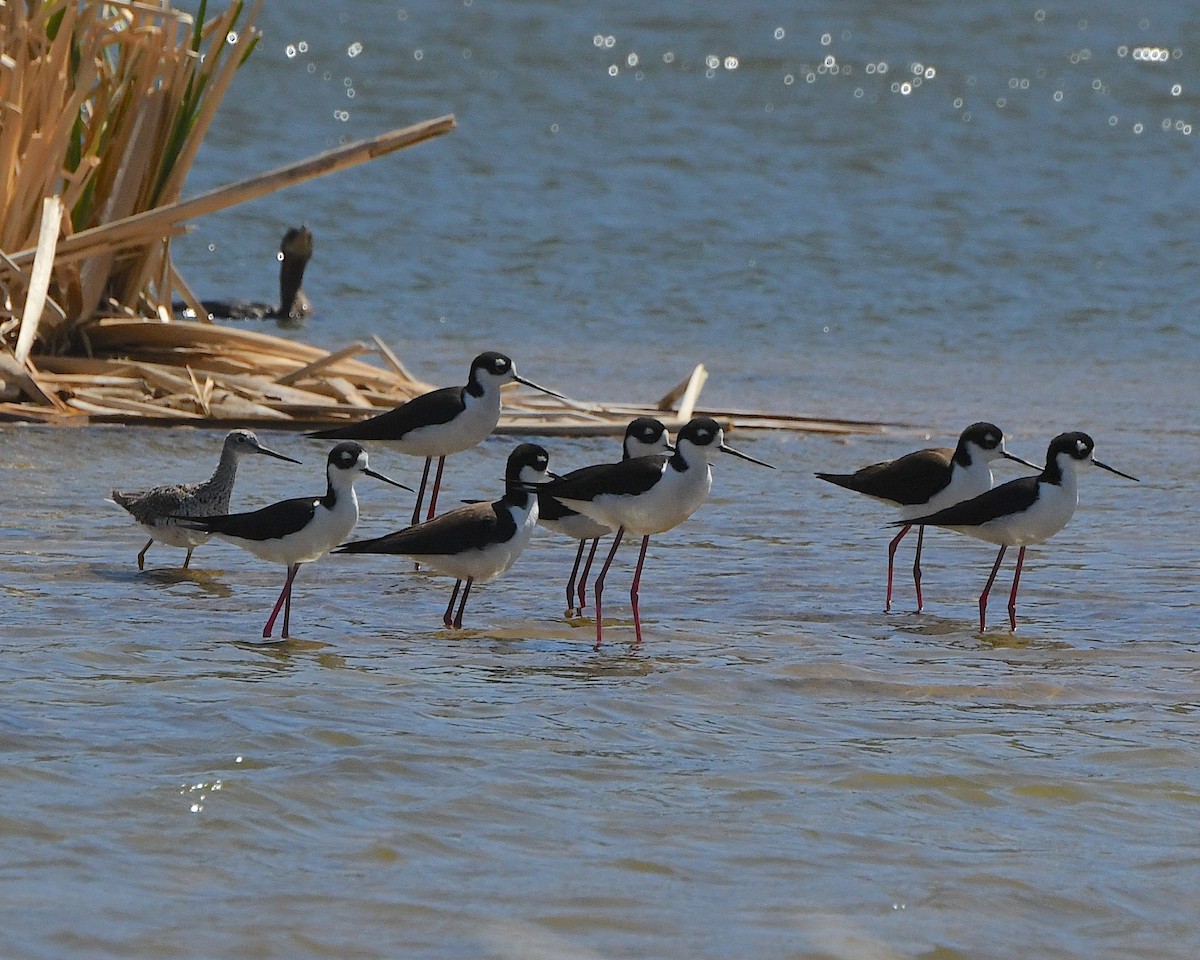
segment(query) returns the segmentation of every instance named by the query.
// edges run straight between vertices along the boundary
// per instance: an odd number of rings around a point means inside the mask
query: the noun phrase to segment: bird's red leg
[[[578,596],[579,604],[578,608],[581,616],[586,604],[586,587],[587,577],[596,553],[599,541],[599,537],[592,540],[588,556],[585,562],[578,586]]]
[[[986,627],[986,613],[987,599],[1006,551],[1007,546],[1001,546],[992,570],[985,587],[979,599],[980,627],[982,633]]]
[[[888,555],[887,592],[886,590],[885,612],[890,612],[892,597],[894,557],[897,548],[900,542],[911,528],[911,524],[906,524],[889,544]]]
[[[623,536],[624,528],[620,527],[617,531],[611,548],[594,585],[594,590],[596,625],[596,650],[602,645],[602,631],[603,627],[602,610],[602,596],[605,579]]]
[[[412,517],[411,524],[415,525],[420,522],[421,509],[426,489],[430,469],[432,461],[432,457],[426,457],[423,472],[416,500]]]
[[[462,580],[457,579],[443,618],[444,625],[448,628],[453,628],[452,611],[462,585]]]
[[[641,575],[650,537],[646,535],[642,539],[642,544],[631,587],[630,594],[635,626],[636,641],[639,645],[642,641],[642,636],[639,611],[639,588]]]
[[[1019,551],[1013,581],[1012,589],[1010,595],[1008,609],[1011,629],[1015,632],[1016,626],[1016,600],[1019,581],[1023,565],[1026,547],[1022,545]]]
[[[438,495],[444,467],[445,457],[443,456],[438,458],[438,464],[432,489],[430,502],[426,520],[434,519]]]
[[[287,577],[283,588],[268,620],[263,631],[263,639],[270,638],[278,615],[286,600],[290,603],[290,594],[293,581],[299,568],[299,564],[290,564],[287,569]],[[281,635],[285,640],[288,634],[287,625],[287,616],[285,615],[284,627]]]
[[[918,539],[913,568],[913,572],[917,603],[917,612],[920,613],[923,607],[923,599],[921,585],[921,571],[920,560],[923,546],[924,524],[918,527]]]
[[[586,541],[580,540],[575,559],[566,588],[567,605],[566,616],[571,618],[575,613],[574,599],[575,595],[576,576],[581,564]]]
[[[464,609],[473,583],[473,578],[468,577],[466,581],[460,604],[453,622],[454,629],[461,629]]]

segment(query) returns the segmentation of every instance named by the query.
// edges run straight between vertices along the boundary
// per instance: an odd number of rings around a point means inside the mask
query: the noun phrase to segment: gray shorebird
[[[358,443],[344,442],[335,446],[328,455],[326,471],[327,485],[325,496],[292,498],[250,512],[193,518],[179,518],[181,523],[208,534],[218,535],[261,559],[287,565],[287,574],[284,586],[263,631],[263,639],[270,638],[278,613],[283,609],[282,639],[288,639],[292,585],[301,564],[315,561],[350,534],[357,522],[359,513],[354,483],[359,476],[365,475],[407,490],[412,489],[369,468],[368,454]]]
[[[850,474],[815,473],[818,478],[873,498],[898,509],[901,515],[901,530],[889,543],[885,613],[891,609],[894,557],[899,543],[909,531],[917,518],[979,495],[990,489],[993,482],[990,463],[997,458],[1006,458],[1036,469],[1036,465],[1007,452],[1004,447],[1004,436],[999,427],[987,422],[976,422],[963,431],[955,448],[926,448],[892,460],[866,466]],[[923,607],[920,563],[925,525],[918,523],[918,539],[913,571],[918,613]]]
[[[299,461],[264,447],[252,431],[239,428],[227,434],[216,470],[208,480],[196,483],[159,486],[142,491],[125,493],[114,489],[111,496],[112,501],[126,510],[141,525],[151,533],[151,538],[137,555],[138,569],[144,569],[145,555],[155,541],[188,550],[182,568],[188,569],[194,548],[207,542],[209,534],[179,525],[176,516],[198,517],[227,513],[241,456],[260,454],[297,464]]]
[[[504,495],[498,501],[475,503],[460,507],[430,520],[375,539],[347,543],[333,552],[340,554],[384,554],[409,556],[439,572],[457,579],[443,618],[446,628],[461,628],[464,609],[473,583],[487,581],[506,572],[524,551],[538,518],[537,485],[546,480],[549,455],[544,447],[526,442],[515,448],[507,460]],[[456,614],[453,608],[465,581],[465,587]]]
[[[1093,459],[1094,441],[1085,432],[1069,432],[1058,435],[1049,445],[1044,469],[1037,477],[1022,477],[1000,485],[971,499],[914,519],[910,522],[944,527],[998,545],[1000,549],[979,601],[980,631],[985,629],[988,597],[1008,546],[1020,546],[1008,606],[1010,628],[1016,630],[1016,596],[1027,545],[1042,543],[1064,528],[1075,512],[1078,501],[1077,474],[1080,469],[1095,466],[1130,480],[1138,479]]]
[[[586,582],[600,539],[614,530],[566,506],[548,495],[539,494],[539,524],[555,532],[579,541],[579,546],[566,588],[567,605],[566,616],[581,615],[586,605]],[[668,429],[657,418],[639,417],[630,422],[626,430],[623,443],[623,460],[673,451]],[[578,606],[575,595],[576,579],[589,540],[591,545],[578,582]],[[567,473],[563,479],[569,478],[573,474]]]
[[[434,518],[444,464],[446,456],[473,448],[495,430],[501,410],[500,385],[514,381],[561,399],[562,395],[518,375],[513,361],[504,354],[491,351],[478,355],[472,362],[466,386],[446,387],[421,395],[390,411],[357,423],[320,430],[307,434],[315,438],[389,441],[401,453],[426,458],[411,522],[415,526],[420,520],[421,509],[433,457],[439,459],[426,520]]]

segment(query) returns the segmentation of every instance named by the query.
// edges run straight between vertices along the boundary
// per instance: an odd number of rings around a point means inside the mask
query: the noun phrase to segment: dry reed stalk
[[[61,196],[67,209],[63,242],[75,234],[178,199],[197,149],[234,74],[259,39],[252,23],[262,0],[247,8],[241,0],[205,23],[206,2],[201,3],[198,17],[171,8],[168,0],[155,3],[48,0],[37,3],[0,3],[0,250],[30,250],[37,236],[38,208],[44,197]],[[102,295],[112,295],[121,308],[136,312],[141,305],[168,300],[173,279],[163,238],[177,231],[175,222],[156,232],[94,249],[95,261],[83,264],[57,257],[49,295],[65,308],[66,324],[46,317],[38,332],[43,351],[63,349],[80,323],[91,318]],[[3,268],[10,295],[28,285],[28,279]],[[31,264],[19,256],[12,260],[24,271]]]

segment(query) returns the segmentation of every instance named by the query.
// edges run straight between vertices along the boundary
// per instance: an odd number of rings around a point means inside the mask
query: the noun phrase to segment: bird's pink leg
[[[270,638],[278,615],[286,602],[290,606],[290,596],[293,581],[299,569],[299,564],[289,564],[287,570],[287,577],[283,588],[262,633],[264,639]],[[282,632],[282,639],[288,639],[288,617],[285,613],[284,625]]]
[[[985,587],[979,599],[980,627],[982,633],[986,628],[986,615],[987,599],[996,577],[1007,548],[1006,546],[1001,546],[992,570]]]
[[[642,636],[639,611],[639,588],[641,575],[650,537],[649,535],[644,535],[631,587],[630,594],[635,626],[636,641],[639,645],[642,641]]]
[[[431,494],[431,498],[426,519],[427,521],[433,519],[435,515],[437,500],[444,467],[445,457],[443,456],[438,458],[438,463]]]
[[[888,555],[887,592],[886,590],[885,612],[890,612],[892,600],[893,586],[893,578],[894,556],[897,548],[900,542],[911,528],[911,524],[906,524],[889,544]]]
[[[473,583],[473,578],[468,577],[466,581],[460,604],[453,622],[454,629],[461,629],[462,625],[464,609]]]
[[[608,571],[614,558],[624,533],[624,527],[619,527],[615,535],[613,543],[605,562],[594,584],[595,611],[596,621],[596,641],[595,648],[599,649],[602,643],[603,620],[602,615],[602,596],[605,579]]]
[[[452,628],[454,625],[452,617],[452,611],[462,585],[462,580],[457,579],[443,618],[444,625],[448,628]]]
[[[923,607],[923,599],[921,585],[921,572],[920,561],[923,544],[924,528],[924,524],[918,527],[918,539],[913,568],[913,572],[917,603],[917,612],[920,613]]]
[[[574,599],[575,595],[576,576],[581,564],[586,541],[580,540],[575,559],[566,588],[567,605],[566,616],[571,618],[575,613]]]
[[[1019,551],[1013,581],[1012,589],[1010,595],[1008,609],[1011,629],[1015,632],[1016,626],[1016,600],[1020,575],[1022,570],[1026,547],[1022,545]]]
[[[414,526],[420,522],[421,508],[423,501],[427,484],[430,469],[432,461],[432,457],[426,457],[423,472],[415,504],[411,522]]]
[[[599,537],[592,540],[591,546],[580,577],[578,587],[579,612],[581,616],[586,604],[586,584],[588,575],[598,547]]]

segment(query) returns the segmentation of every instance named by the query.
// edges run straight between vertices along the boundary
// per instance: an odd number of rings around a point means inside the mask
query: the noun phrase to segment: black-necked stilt
[[[1006,458],[1036,469],[1036,465],[1007,452],[1004,447],[1004,436],[999,427],[987,422],[977,422],[963,431],[955,448],[926,448],[892,460],[868,465],[851,474],[815,473],[818,478],[874,498],[899,509],[902,517],[900,531],[889,544],[885,611],[891,611],[894,556],[900,542],[912,527],[915,517],[933,512],[978,495],[990,489],[993,481],[990,463],[999,458]],[[918,526],[918,538],[913,571],[918,613],[923,607],[920,563],[924,531],[923,526]]]
[[[110,500],[127,510],[152,536],[137,556],[138,568],[144,569],[145,555],[155,540],[188,550],[182,568],[188,569],[194,548],[207,542],[210,535],[179,525],[176,516],[199,517],[226,513],[229,507],[239,460],[243,455],[262,454],[299,465],[299,461],[265,448],[252,431],[241,429],[229,432],[225,438],[219,462],[212,476],[204,482],[161,486],[142,491],[126,493],[113,489]]]
[[[602,593],[606,575],[626,531],[643,537],[630,592],[637,642],[642,640],[638,598],[641,574],[650,536],[667,531],[687,519],[705,501],[711,487],[711,462],[717,452],[728,453],[763,466],[772,466],[725,445],[721,426],[709,417],[694,418],[679,431],[673,455],[654,455],[575,470],[570,479],[552,480],[541,491],[615,531],[614,541],[594,586],[597,647],[602,643]]]
[[[313,235],[305,225],[288,229],[282,237],[278,256],[280,264],[279,273],[280,300],[278,304],[241,300],[202,300],[201,305],[207,314],[207,319],[255,320],[274,319],[282,326],[300,323],[313,313],[312,305],[301,288],[304,272],[313,252]],[[174,302],[171,307],[178,316],[195,319],[195,311],[184,302]]]
[[[568,507],[548,495],[539,494],[539,524],[557,533],[579,540],[579,545],[566,589],[567,603],[566,616],[581,614],[586,605],[586,581],[601,537],[608,535],[612,529]],[[669,431],[658,419],[640,416],[629,423],[626,430],[623,443],[623,460],[639,457],[672,452]],[[578,606],[575,605],[575,585],[584,551],[590,539],[591,545],[578,584]],[[573,474],[567,473],[563,479],[569,479]]]
[[[206,533],[217,535],[241,547],[261,559],[287,565],[286,582],[263,630],[263,638],[269,638],[281,606],[284,610],[281,638],[288,639],[292,585],[301,564],[318,560],[351,533],[358,520],[358,503],[353,484],[359,475],[366,475],[406,490],[410,488],[369,468],[367,452],[357,442],[342,442],[329,451],[327,465],[327,489],[324,496],[295,498],[278,502],[252,512],[182,520],[187,524]]]
[[[927,515],[914,518],[910,522],[940,526],[1001,546],[986,585],[979,599],[980,631],[985,630],[987,599],[1008,546],[1020,546],[1008,608],[1011,629],[1016,630],[1016,596],[1027,545],[1044,542],[1066,526],[1078,504],[1077,471],[1090,464],[1131,480],[1138,479],[1093,459],[1094,441],[1084,432],[1069,432],[1058,435],[1049,445],[1045,467],[1040,475],[1012,480],[971,499]]]
[[[464,609],[473,583],[487,581],[507,571],[522,553],[538,520],[537,484],[546,480],[549,455],[540,445],[526,443],[518,446],[508,457],[504,496],[495,502],[468,504],[427,521],[378,538],[344,544],[335,553],[404,555],[414,558],[440,572],[457,579],[443,618],[446,627],[461,628]],[[456,615],[450,616],[465,580],[465,585]]]
[[[501,352],[490,351],[479,354],[472,362],[466,386],[443,388],[421,395],[386,413],[353,424],[313,432],[308,435],[317,438],[391,441],[401,453],[426,458],[411,523],[418,524],[432,459],[439,458],[426,520],[434,518],[445,458],[475,446],[493,432],[498,422],[501,406],[500,385],[514,381],[561,399],[566,397],[518,375],[512,360]]]

